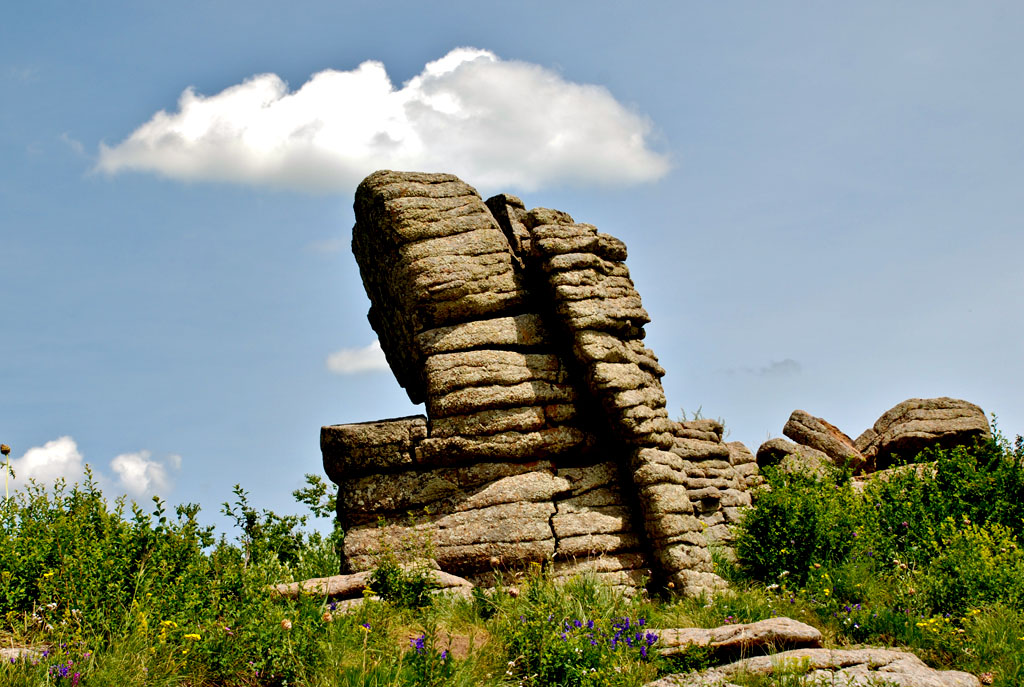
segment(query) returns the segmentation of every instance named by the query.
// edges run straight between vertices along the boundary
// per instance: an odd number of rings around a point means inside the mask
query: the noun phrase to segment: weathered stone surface
[[[369,584],[372,571],[365,571],[348,575],[338,575],[321,578],[314,578],[298,582],[272,585],[270,589],[278,595],[287,598],[298,598],[302,593],[330,599],[350,599],[360,597]],[[427,570],[426,574],[435,588],[441,590],[449,590],[459,588],[472,588],[472,584],[463,578],[438,570]]]
[[[786,617],[777,617],[751,623],[726,625],[709,629],[697,628],[665,629],[656,631],[659,637],[657,645],[662,656],[685,652],[690,646],[709,647],[717,654],[747,654],[783,648],[819,647],[822,639],[821,632],[814,627]]]
[[[772,465],[783,464],[783,469],[794,471],[808,470],[817,474],[824,474],[827,466],[832,464],[830,457],[819,450],[806,446],[801,446],[780,438],[775,438],[765,442],[759,447],[756,458],[759,469]]]
[[[963,400],[943,397],[930,399],[909,399],[895,406],[880,417],[871,428],[856,439],[855,445],[876,470],[891,466],[896,455],[905,460],[911,460],[923,449],[930,446],[948,448],[959,445],[968,445],[979,439],[988,439],[991,435],[989,424],[983,410],[976,405]]]
[[[415,345],[421,349],[423,356],[478,349],[503,349],[526,350],[548,347],[549,336],[539,315],[534,312],[514,316],[475,320],[459,324],[425,331],[416,336]]]
[[[378,172],[368,177],[357,187],[355,209],[357,222],[353,232],[353,247],[368,296],[373,304],[369,319],[380,340],[381,346],[399,381],[415,403],[425,399],[422,352],[413,344],[417,335],[429,329],[503,314],[521,305],[525,295],[505,237],[487,207],[472,188],[450,175],[437,175]]]
[[[671,675],[649,683],[644,687],[720,687],[732,684],[729,680],[738,675],[770,676],[783,672],[802,671],[807,685],[821,684],[839,687],[874,687],[881,685],[896,687],[980,687],[981,683],[975,676],[959,671],[941,671],[930,668],[922,660],[912,653],[887,649],[873,648],[843,650],[835,649],[814,648],[791,650],[767,656],[759,656],[743,659],[730,664],[699,673]]]
[[[325,470],[329,478],[336,483],[363,474],[407,466],[415,462],[415,445],[427,436],[427,420],[423,415],[410,417],[354,424],[327,426],[321,428],[321,448]]]
[[[812,447],[827,455],[835,465],[847,465],[854,470],[859,469],[865,462],[863,457],[850,438],[833,425],[802,410],[794,410],[783,429],[783,434],[801,445]]]
[[[356,429],[334,430],[347,441],[325,444],[325,467],[339,485],[338,515],[347,526],[344,568],[355,571],[369,564],[381,540],[398,546],[403,539],[426,538],[443,569],[479,576],[490,568],[553,557],[559,564],[627,555],[641,557],[633,566],[600,571],[618,584],[637,584],[650,573],[687,593],[716,588],[721,581],[713,575],[702,529],[725,525],[722,502],[735,511],[749,503],[742,495],[750,468],[741,476],[722,440],[721,424],[706,420],[682,426],[669,418],[660,379],[666,372],[642,341],[648,317],[624,263],[628,250],[621,241],[556,209],[527,209],[520,199],[503,193],[483,203],[474,190],[453,176],[381,171],[366,178],[357,191],[353,248],[371,304],[369,317],[395,375],[414,401],[425,401],[429,420],[418,419],[414,431],[383,424],[381,436]],[[398,524],[403,512],[427,509],[417,524]],[[383,530],[368,526],[380,515],[390,520]],[[531,465],[499,474],[493,465]],[[490,471],[489,478],[469,472],[479,465]],[[536,465],[537,458],[557,461],[558,467]]]

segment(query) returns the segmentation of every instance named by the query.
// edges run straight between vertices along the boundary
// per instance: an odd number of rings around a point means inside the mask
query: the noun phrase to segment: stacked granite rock
[[[874,424],[854,440],[830,423],[803,410],[794,410],[782,431],[793,443],[776,437],[762,444],[757,453],[757,464],[762,467],[782,462],[784,468],[822,473],[829,464],[848,467],[856,474],[873,474],[905,461],[913,460],[921,450],[930,447],[950,448],[989,439],[991,435],[990,426],[983,410],[976,405],[960,399],[942,397],[931,399],[912,398],[898,404],[883,414]]]
[[[323,428],[322,443],[326,472],[340,487],[337,512],[346,530],[343,567],[350,572],[370,568],[382,544],[398,550],[420,536],[443,571],[482,579],[495,568],[520,567],[531,561],[552,563],[556,575],[591,570],[615,584],[635,586],[651,575],[692,595],[722,584],[712,572],[705,531],[720,539],[748,500],[756,465],[748,451],[722,443],[721,425],[705,422],[676,423],[668,418],[657,357],[642,344],[648,318],[625,265],[626,246],[620,241],[553,209],[527,210],[515,196],[500,195],[484,203],[474,190],[452,175],[376,172],[357,189],[353,247],[372,306],[368,316],[397,379],[414,402],[426,401],[427,416]],[[406,522],[408,512],[421,512],[417,523]]]

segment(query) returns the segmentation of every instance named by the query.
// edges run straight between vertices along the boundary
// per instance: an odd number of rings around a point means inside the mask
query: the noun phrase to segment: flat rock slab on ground
[[[802,647],[819,647],[822,636],[819,630],[811,626],[786,617],[778,617],[745,624],[732,624],[709,629],[698,628],[665,629],[657,631],[659,638],[658,644],[661,655],[671,655],[686,652],[691,646],[710,647],[718,655],[774,649]]]
[[[322,596],[328,599],[350,599],[360,597],[368,585],[372,572],[368,571],[347,575],[338,575],[321,578],[314,578],[298,582],[271,585],[270,589],[285,598],[296,598],[301,594]],[[428,574],[437,590],[467,593],[472,589],[472,583],[465,579],[439,570],[429,570]]]
[[[41,651],[24,647],[7,647],[5,648],[0,648],[0,664],[7,663],[14,663],[21,660],[31,661],[40,659],[44,656]]]
[[[650,683],[644,687],[736,687],[731,680],[741,675],[758,675],[803,674],[808,685],[820,684],[838,687],[967,687],[980,687],[981,683],[975,676],[960,671],[941,671],[930,668],[914,654],[890,649],[872,648],[841,650],[819,649],[797,649],[772,655],[749,658],[706,671],[671,675]]]

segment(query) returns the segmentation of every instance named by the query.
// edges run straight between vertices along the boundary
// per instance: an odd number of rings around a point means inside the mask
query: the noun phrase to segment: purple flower
[[[370,630],[371,628],[371,626],[369,622],[365,622],[360,625],[366,629],[366,630]]]
[[[647,648],[646,646],[642,646],[640,652],[642,657],[645,658],[647,657]]]
[[[329,605],[329,610],[333,612],[337,609],[337,603],[332,601]]]
[[[441,656],[442,661],[447,660],[448,654],[447,650],[442,651],[440,658]]]
[[[573,621],[573,624],[575,628],[581,628],[583,624],[579,619]]]
[[[587,623],[587,628],[591,630],[594,628],[594,621],[592,620],[588,620]]]
[[[410,646],[415,650],[417,654],[423,654],[425,651],[425,634],[421,634],[418,638],[414,638],[410,639]]]
[[[640,618],[638,621],[638,625],[642,627],[646,624],[646,619],[644,618]]]

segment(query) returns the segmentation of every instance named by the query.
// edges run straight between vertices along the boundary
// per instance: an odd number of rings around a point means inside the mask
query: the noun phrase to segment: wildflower
[[[0,453],[5,456],[9,455],[11,451],[11,449],[8,445],[4,444],[0,444]]]
[[[331,623],[333,620],[333,616],[332,614],[329,610],[324,612],[322,617],[323,621],[327,623]]]
[[[201,639],[201,635],[194,633],[188,633],[190,634],[186,634],[182,637],[185,639],[189,639],[195,641],[197,641]]]
[[[370,623],[366,622],[360,625],[360,626],[365,632],[369,632],[371,629]]]
[[[292,622],[288,619],[283,619],[280,624],[281,624],[282,629],[287,630],[291,630],[292,628]]]
[[[337,607],[337,603],[332,601],[329,605],[329,610],[333,612],[334,611],[335,611]]]
[[[410,638],[410,646],[415,650],[417,654],[423,654],[425,651],[425,634],[421,634],[418,638]]]

